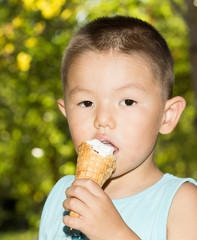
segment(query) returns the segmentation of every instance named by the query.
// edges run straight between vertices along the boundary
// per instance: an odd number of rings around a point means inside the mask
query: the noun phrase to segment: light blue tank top
[[[126,223],[142,240],[166,240],[167,220],[170,207],[173,199],[177,191],[183,183],[190,182],[197,185],[196,181],[190,178],[179,178],[167,173],[155,184],[143,191],[135,195],[126,198],[113,200],[115,206]],[[40,226],[39,240],[55,240],[88,239],[83,234],[77,231],[71,233],[69,228],[62,223],[62,218],[66,213],[63,208],[62,204],[66,197],[65,192],[66,188],[71,185],[74,180],[74,176],[65,176],[59,180],[53,188],[48,197],[43,209]]]

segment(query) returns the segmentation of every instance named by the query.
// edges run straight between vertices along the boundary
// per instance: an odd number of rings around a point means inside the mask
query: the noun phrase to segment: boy
[[[47,239],[80,239],[103,240],[112,239],[175,240],[197,240],[197,195],[196,182],[192,179],[181,179],[171,175],[162,173],[154,163],[154,151],[159,133],[168,134],[174,129],[186,105],[185,100],[179,96],[172,98],[172,92],[174,76],[173,71],[173,59],[167,44],[161,35],[152,26],[147,23],[135,18],[117,16],[109,18],[100,18],[86,25],[74,36],[64,54],[62,65],[62,83],[64,95],[64,100],[59,99],[58,104],[61,111],[67,119],[69,126],[74,146],[77,152],[81,142],[95,138],[113,146],[117,157],[117,166],[115,172],[102,189],[93,181],[86,179],[81,179],[74,181],[74,176],[65,176],[55,185],[46,202],[42,216],[40,230],[40,240]],[[79,213],[80,217],[72,217],[64,213],[71,210]],[[69,228],[78,230],[84,234],[72,235]]]

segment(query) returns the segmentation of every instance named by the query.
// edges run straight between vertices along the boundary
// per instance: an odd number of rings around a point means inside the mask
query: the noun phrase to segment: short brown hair
[[[80,56],[87,51],[102,52],[106,52],[112,50],[119,53],[129,54],[136,53],[142,54],[148,57],[150,65],[155,77],[159,82],[159,83],[162,88],[162,94],[165,99],[169,99],[172,95],[173,90],[174,74],[173,68],[174,62],[172,55],[165,40],[161,35],[152,25],[137,18],[120,16],[115,16],[113,17],[101,17],[89,23],[80,29],[72,39],[69,44],[64,53],[62,62],[61,73],[62,83],[64,93],[66,84],[67,75],[70,65]]]

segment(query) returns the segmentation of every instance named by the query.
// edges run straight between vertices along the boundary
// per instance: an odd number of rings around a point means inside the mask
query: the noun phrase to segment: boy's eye
[[[135,104],[137,102],[131,99],[126,99],[122,101],[121,104],[125,106],[131,106]]]
[[[85,108],[93,106],[93,103],[90,101],[84,101],[78,104],[80,105],[80,106]]]

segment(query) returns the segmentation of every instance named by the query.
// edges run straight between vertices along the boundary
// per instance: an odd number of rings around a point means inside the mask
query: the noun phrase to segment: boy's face
[[[162,120],[164,104],[161,99],[160,89],[146,60],[139,55],[135,55],[129,56],[121,54],[108,53],[104,54],[89,51],[82,55],[69,69],[66,90],[65,109],[71,134],[76,151],[81,142],[95,138],[99,139],[113,145],[117,156],[117,168],[113,176],[115,177],[129,172],[139,166],[147,159],[152,160],[154,148],[160,128]]]

